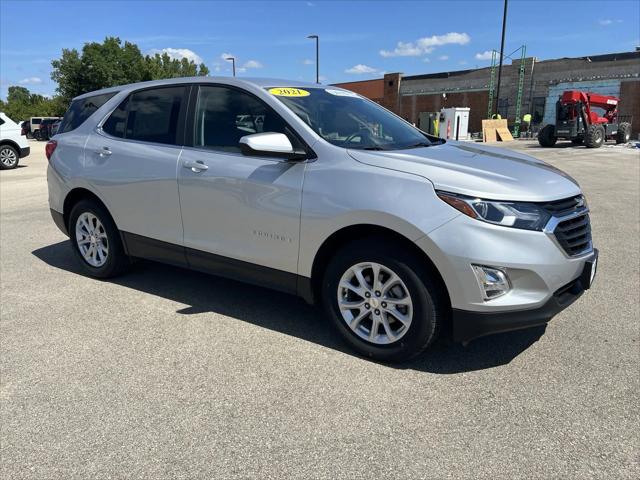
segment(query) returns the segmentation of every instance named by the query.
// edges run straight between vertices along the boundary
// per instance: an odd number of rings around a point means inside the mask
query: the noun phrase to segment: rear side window
[[[71,131],[77,128],[81,125],[98,109],[114,96],[118,92],[113,92],[80,99],[73,101],[65,114],[57,133],[63,133]]]
[[[130,97],[127,97],[113,112],[105,122],[102,127],[103,131],[112,136],[119,138],[125,138],[127,118],[129,101]]]

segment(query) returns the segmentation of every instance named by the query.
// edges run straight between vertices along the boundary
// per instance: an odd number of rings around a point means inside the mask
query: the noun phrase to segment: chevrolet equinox
[[[556,168],[527,155],[467,142],[445,141],[429,136],[379,105],[352,92],[334,87],[279,80],[198,77],[157,81],[110,88],[82,95],[73,100],[54,138],[47,144],[49,204],[55,224],[68,236],[84,273],[105,279],[125,272],[131,258],[151,259],[277,289],[322,304],[328,318],[348,344],[363,355],[382,361],[398,361],[414,356],[430,346],[441,331],[463,344],[482,335],[545,324],[589,288],[594,278],[598,251],[593,248],[587,203],[577,182]]]

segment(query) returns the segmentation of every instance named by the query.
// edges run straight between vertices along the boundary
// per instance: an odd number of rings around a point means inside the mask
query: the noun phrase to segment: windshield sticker
[[[288,97],[305,97],[310,95],[310,92],[305,90],[296,88],[279,87],[277,88],[271,88],[267,91],[272,95]]]
[[[325,92],[336,96],[353,97],[359,98],[359,95],[354,92],[343,90],[329,89],[325,89]]]

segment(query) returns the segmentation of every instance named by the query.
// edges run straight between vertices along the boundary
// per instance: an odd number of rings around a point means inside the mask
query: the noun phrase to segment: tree
[[[7,102],[0,102],[0,109],[15,121],[25,120],[33,116],[59,116],[63,115],[67,107],[67,103],[60,97],[48,98],[38,94],[31,93],[27,88],[20,86],[10,86],[8,89]]]
[[[122,42],[118,37],[108,37],[101,43],[93,42],[84,44],[81,54],[75,49],[63,49],[62,57],[52,62],[53,70],[51,78],[58,83],[57,92],[67,101],[80,94],[108,87],[148,80],[200,75],[206,75],[210,72],[204,64],[197,65],[192,61],[185,58],[179,59],[172,59],[167,53],[150,56],[143,56],[138,46],[130,42]]]
[[[149,79],[153,80],[158,79],[183,77],[194,76],[205,76],[209,74],[209,70],[203,62],[199,66],[186,58],[179,59],[171,58],[167,53],[159,54],[157,53],[153,56],[149,56],[145,57],[146,66]]]

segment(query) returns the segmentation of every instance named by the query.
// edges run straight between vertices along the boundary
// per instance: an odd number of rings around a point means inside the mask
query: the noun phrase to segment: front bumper
[[[568,257],[550,236],[542,232],[496,226],[461,215],[416,241],[417,245],[428,255],[441,275],[448,291],[453,313],[453,331],[455,340],[464,342],[483,335],[529,327],[546,323],[555,315],[575,301],[588,286],[586,279],[581,281],[586,267],[598,255],[596,250],[574,257]],[[485,300],[471,265],[480,265],[497,268],[506,272],[512,289],[506,294],[491,300]]]
[[[465,343],[476,338],[492,334],[517,330],[546,324],[556,315],[574,302],[589,288],[593,278],[589,265],[585,263],[585,268],[579,277],[557,291],[553,295],[545,304],[538,308],[526,310],[502,312],[481,312],[453,309],[452,314],[452,335],[454,341]],[[593,260],[597,259],[598,251],[594,249]]]

